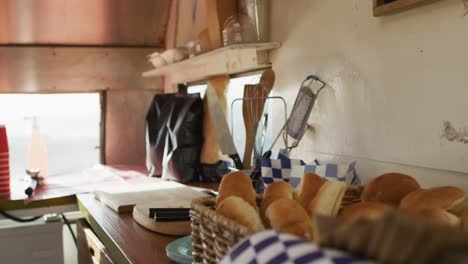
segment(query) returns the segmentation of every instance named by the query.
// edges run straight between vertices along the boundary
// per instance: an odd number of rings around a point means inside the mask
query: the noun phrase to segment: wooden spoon
[[[245,127],[246,141],[245,149],[244,154],[243,165],[246,169],[251,167],[251,157],[257,131],[259,121],[261,120],[264,106],[266,98],[272,89],[275,81],[275,76],[274,71],[268,69],[263,72],[260,80],[259,84],[255,85],[245,85],[244,90],[244,99],[249,98],[259,98],[257,99],[243,100],[243,114]],[[263,155],[260,152],[259,155]]]

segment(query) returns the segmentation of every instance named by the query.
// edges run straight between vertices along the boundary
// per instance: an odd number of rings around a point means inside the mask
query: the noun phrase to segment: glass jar
[[[238,0],[239,12],[242,16],[243,15],[247,16],[254,29],[255,35],[255,42],[269,42],[269,11],[268,0]]]

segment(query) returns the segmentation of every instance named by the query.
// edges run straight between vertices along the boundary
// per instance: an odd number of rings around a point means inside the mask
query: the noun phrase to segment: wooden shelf
[[[271,67],[269,55],[270,50],[280,47],[280,42],[274,42],[270,43],[235,44],[211,51],[183,61],[144,72],[141,76],[146,77],[165,77],[165,82],[176,83],[181,83],[198,81],[207,79],[210,77],[220,75],[228,75],[252,71]]]
[[[374,4],[373,13],[374,17],[376,17],[388,15],[392,14],[411,8],[418,6],[427,4],[438,1],[439,0],[398,0],[388,3],[384,4],[382,0],[373,0]]]

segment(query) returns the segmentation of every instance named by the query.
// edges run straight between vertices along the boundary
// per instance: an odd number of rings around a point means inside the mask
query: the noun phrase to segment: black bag
[[[146,119],[146,123],[148,134],[148,138],[150,146],[149,154],[151,165],[150,172],[152,176],[161,177],[162,173],[162,163],[163,157],[166,138],[167,129],[166,125],[170,114],[171,103],[176,94],[161,94],[154,97],[147,114]]]
[[[203,142],[203,102],[198,94],[187,95],[179,94],[164,94],[155,96],[148,112],[146,118],[150,148],[150,158],[152,165],[151,172],[153,176],[184,182],[198,180],[200,154]]]

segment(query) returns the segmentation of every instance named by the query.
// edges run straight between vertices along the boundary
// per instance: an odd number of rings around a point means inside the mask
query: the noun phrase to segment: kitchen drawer
[[[79,257],[79,264],[86,264],[90,263],[97,264],[110,264],[114,263],[110,257],[108,251],[103,244],[99,239],[89,227],[86,222],[82,221],[77,225],[78,229]]]
[[[108,252],[102,243],[92,231],[91,229],[85,227],[84,231],[88,244],[89,248],[89,252],[91,256],[91,258],[94,264],[112,264],[113,262],[110,258]]]

